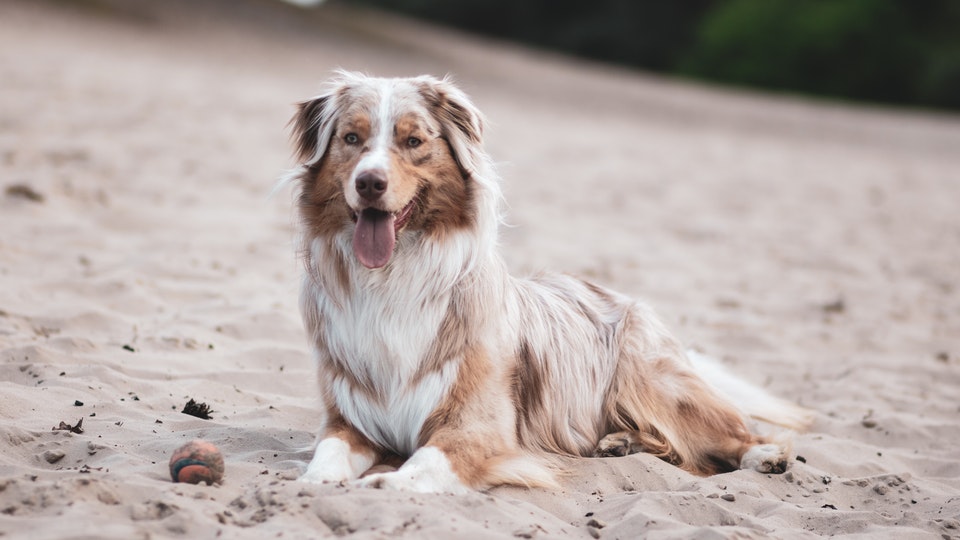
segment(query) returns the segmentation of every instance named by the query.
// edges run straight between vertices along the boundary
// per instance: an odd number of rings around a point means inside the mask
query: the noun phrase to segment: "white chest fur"
[[[369,439],[402,455],[411,455],[419,446],[419,436],[423,425],[430,414],[437,406],[455,379],[458,366],[458,362],[448,362],[441,370],[428,374],[415,383],[409,384],[386,396],[374,397],[361,392],[355,392],[342,379],[334,384],[334,396],[342,415],[355,426]]]
[[[357,269],[351,274],[350,291],[332,290],[309,277],[304,278],[300,297],[305,317],[317,316],[323,323],[315,326],[313,340],[319,362],[335,362],[337,369],[328,370],[331,394],[343,417],[373,442],[408,456],[417,448],[421,428],[430,414],[440,403],[456,379],[460,359],[449,358],[438,371],[421,373],[421,364],[433,346],[450,303],[450,293],[438,293],[435,284],[427,281],[438,277],[422,267],[410,272],[403,272],[403,261],[396,261],[391,272],[372,272]],[[323,245],[315,245],[315,260],[323,260]]]

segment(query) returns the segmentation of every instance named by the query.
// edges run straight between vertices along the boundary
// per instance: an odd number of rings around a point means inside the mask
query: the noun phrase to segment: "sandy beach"
[[[573,60],[337,4],[309,12],[268,0],[4,1],[0,9],[0,538],[60,539],[207,538],[711,538],[960,538],[960,117],[954,114],[877,108],[704,86]],[[816,412],[814,427],[794,440],[798,460],[783,476],[742,471],[700,479],[647,455],[565,461],[570,471],[559,491],[498,488],[465,496],[425,495],[296,482],[310,454],[320,417],[312,367],[297,309],[299,264],[294,251],[291,192],[271,193],[278,178],[293,165],[286,126],[297,101],[314,95],[337,66],[381,75],[452,74],[488,117],[487,148],[498,163],[509,208],[501,241],[508,264],[519,275],[547,269],[582,275],[650,302],[686,343],[719,359],[741,376]],[[195,437],[216,443],[227,460],[222,486],[172,484],[166,465],[174,448]],[[213,409],[210,420],[180,413],[190,398]]]

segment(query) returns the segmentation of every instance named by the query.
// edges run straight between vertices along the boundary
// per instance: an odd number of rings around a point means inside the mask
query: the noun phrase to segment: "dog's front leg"
[[[300,478],[301,481],[318,483],[337,482],[342,482],[356,479],[374,464],[377,454],[370,442],[354,428],[336,417],[333,422],[329,423],[324,435],[317,446],[314,455],[305,472]]]
[[[488,356],[479,350],[469,350],[459,364],[457,380],[449,390],[445,398],[426,420],[420,432],[421,445],[397,471],[369,475],[359,481],[362,486],[420,492],[465,494],[473,489],[483,489],[500,483],[521,483],[525,485],[541,485],[549,483],[548,473],[540,474],[539,478],[547,478],[546,483],[532,477],[530,481],[516,480],[533,472],[538,474],[544,471],[534,464],[527,462],[520,456],[515,439],[515,409],[512,402],[506,377],[488,360]]]
[[[451,456],[440,447],[429,445],[420,448],[396,471],[369,475],[360,480],[359,484],[366,487],[381,488],[426,493],[450,493],[459,494],[468,493],[470,489],[455,469],[454,465],[451,461]],[[465,466],[457,461],[458,468]],[[474,467],[480,464],[469,464]]]

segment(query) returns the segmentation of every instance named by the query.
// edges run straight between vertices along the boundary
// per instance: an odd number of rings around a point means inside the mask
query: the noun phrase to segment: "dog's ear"
[[[360,74],[337,70],[336,76],[327,82],[326,89],[322,94],[297,104],[298,110],[290,122],[296,158],[304,165],[313,165],[321,161],[336,127],[337,118],[346,106],[347,98],[355,81],[364,77]]]
[[[304,165],[310,166],[320,162],[326,152],[335,129],[337,120],[347,107],[351,93],[357,84],[369,78],[362,73],[343,70],[336,70],[333,77],[325,83],[325,89],[320,95],[298,104],[298,111],[290,121],[296,157]]]
[[[295,155],[298,161],[302,163],[311,164],[319,161],[326,149],[332,127],[324,124],[332,124],[332,115],[327,112],[333,98],[333,94],[324,94],[297,104],[297,111],[290,122]]]
[[[441,80],[430,77],[422,77],[420,87],[420,91],[440,125],[442,135],[450,145],[453,155],[465,177],[470,177],[478,170],[482,156],[482,142],[484,119],[467,95],[454,85],[448,77]]]

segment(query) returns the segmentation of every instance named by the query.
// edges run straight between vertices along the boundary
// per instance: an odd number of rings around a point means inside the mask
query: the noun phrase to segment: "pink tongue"
[[[384,266],[390,259],[395,243],[394,216],[390,213],[368,208],[358,215],[353,242],[354,252],[359,261],[367,268],[375,269]]]

